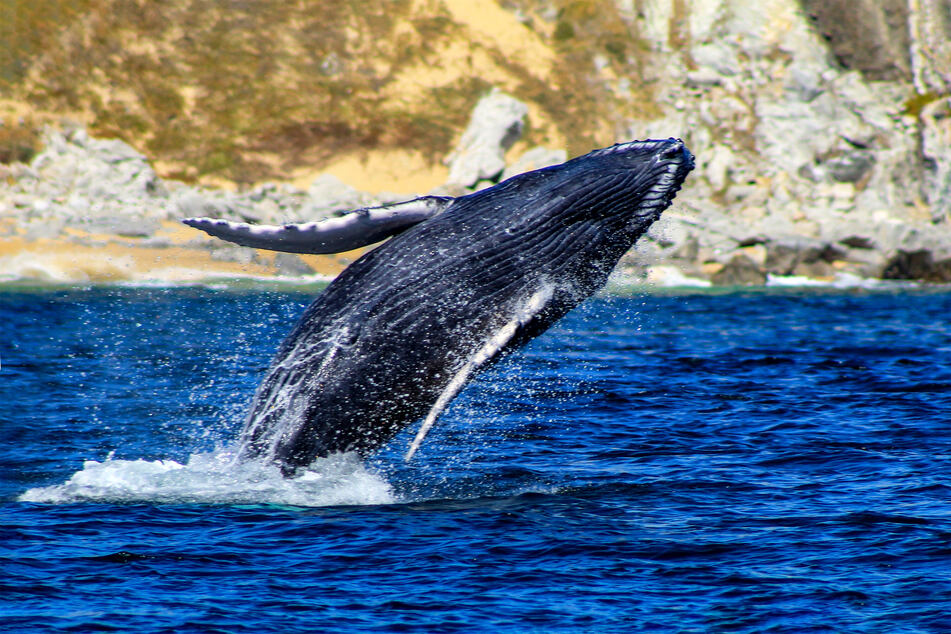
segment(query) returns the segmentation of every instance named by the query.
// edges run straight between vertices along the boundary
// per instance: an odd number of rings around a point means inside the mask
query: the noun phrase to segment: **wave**
[[[273,463],[249,461],[236,462],[231,451],[223,451],[192,455],[185,464],[172,460],[128,460],[108,458],[102,462],[91,460],[62,484],[29,489],[19,497],[19,501],[58,504],[81,502],[133,503],[180,503],[282,505],[304,507],[389,504],[397,501],[390,484],[379,475],[369,470],[356,454],[340,454],[315,460],[298,478],[285,478]]]
[[[832,279],[818,279],[794,275],[784,276],[768,274],[766,287],[811,287],[841,289],[883,290],[904,290],[918,288],[922,285],[914,280],[888,280],[873,278],[866,278],[851,274],[839,272]]]

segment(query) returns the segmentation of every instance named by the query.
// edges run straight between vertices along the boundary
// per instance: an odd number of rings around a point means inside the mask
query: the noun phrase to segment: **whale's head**
[[[649,222],[655,220],[671,203],[695,164],[693,156],[680,139],[669,138],[664,140],[633,141],[594,151],[562,164],[556,174],[576,188],[574,197],[596,197],[597,202],[590,211],[607,216],[628,213]]]
[[[509,225],[507,233],[527,235],[543,231],[557,231],[567,240],[572,233],[588,243],[615,239],[630,246],[671,203],[694,164],[694,158],[681,139],[670,138],[665,140],[632,141],[593,151],[561,164],[517,175],[492,188],[456,200],[455,207],[475,207],[492,216],[495,223]]]

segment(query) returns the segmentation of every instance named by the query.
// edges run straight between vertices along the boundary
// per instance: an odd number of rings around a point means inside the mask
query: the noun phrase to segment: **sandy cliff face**
[[[698,157],[698,167],[668,218],[630,258],[632,265],[670,263],[690,274],[727,283],[790,274],[830,277],[838,273],[951,280],[951,26],[949,0],[826,1],[800,0],[562,0],[444,0],[223,4],[195,0],[137,5],[109,0],[82,3],[40,2],[9,40],[15,43],[1,65],[10,96],[0,145],[20,144],[1,156],[25,158],[23,128],[67,115],[89,127],[91,135],[123,138],[148,157],[159,176],[189,180],[253,182],[279,178],[305,185],[321,170],[344,178],[359,189],[423,193],[451,179],[445,163],[478,101],[495,87],[516,98],[527,112],[523,135],[504,157],[510,164],[537,144],[573,154],[630,138],[682,136]],[[43,46],[23,35],[31,19],[45,23]]]

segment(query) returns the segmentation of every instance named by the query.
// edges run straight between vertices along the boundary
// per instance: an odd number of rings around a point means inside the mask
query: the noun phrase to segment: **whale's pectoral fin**
[[[473,375],[500,354],[507,344],[513,340],[521,327],[526,325],[543,310],[553,294],[553,287],[546,284],[533,295],[511,320],[504,324],[463,366],[455,375],[439,397],[424,420],[404,458],[408,462],[419,448],[426,435],[449,404],[459,393]]]
[[[256,225],[209,218],[186,218],[182,222],[216,237],[244,246],[285,252],[318,254],[337,253],[365,246],[396,234],[418,223],[442,213],[454,200],[450,197],[427,196],[408,201],[370,208],[358,209],[340,216],[303,224],[269,225]]]

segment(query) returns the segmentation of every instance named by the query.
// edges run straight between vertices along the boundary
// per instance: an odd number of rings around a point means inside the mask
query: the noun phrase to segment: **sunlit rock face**
[[[718,2],[646,3],[638,18],[651,44],[652,68],[662,69],[667,81],[658,80],[655,98],[664,112],[662,117],[644,117],[631,123],[631,132],[652,134],[661,129],[682,129],[698,158],[698,183],[684,198],[687,213],[668,215],[629,258],[640,265],[667,260],[702,277],[714,274],[734,261],[748,262],[770,275],[765,254],[789,250],[790,245],[823,245],[824,266],[809,265],[810,253],[797,253],[793,274],[830,278],[839,273],[879,277],[898,252],[928,251],[937,262],[951,255],[947,249],[951,203],[948,118],[951,58],[951,32],[946,2],[819,2],[722,0]]]

